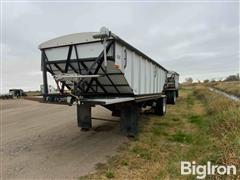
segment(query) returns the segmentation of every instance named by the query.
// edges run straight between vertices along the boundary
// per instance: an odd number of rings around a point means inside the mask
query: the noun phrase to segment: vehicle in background
[[[8,94],[4,94],[0,95],[0,99],[10,99],[17,98],[25,96],[27,96],[25,92],[21,89],[9,89],[9,93]]]
[[[167,74],[166,83],[165,81],[164,87],[164,91],[167,97],[167,103],[171,104],[175,104],[176,103],[176,99],[179,95],[179,74],[174,71],[168,71]]]
[[[24,96],[26,96],[26,93],[21,89],[10,89],[9,92],[10,96],[11,94],[13,98],[18,98]]]

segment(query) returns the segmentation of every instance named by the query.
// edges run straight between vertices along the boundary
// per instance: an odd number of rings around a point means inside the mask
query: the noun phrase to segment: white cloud
[[[34,4],[30,2],[14,2],[16,3],[10,2],[3,2],[3,17],[6,17],[10,23],[13,21],[18,19],[22,17],[23,16],[28,15],[42,15],[43,11]]]
[[[43,83],[40,69],[40,53],[37,47],[43,41],[62,35],[76,32],[93,31],[98,31],[100,27],[104,25],[128,42],[168,68],[173,69],[180,73],[182,78],[187,76],[191,76],[197,79],[205,78],[208,76],[218,76],[220,77],[236,73],[239,69],[239,59],[238,55],[239,51],[239,28],[238,3],[205,2],[199,3],[169,3],[165,2],[153,3],[69,3],[29,3],[4,3],[3,10],[3,38],[4,52],[3,67],[4,87],[13,87],[22,86],[35,89],[39,89],[39,84]]]

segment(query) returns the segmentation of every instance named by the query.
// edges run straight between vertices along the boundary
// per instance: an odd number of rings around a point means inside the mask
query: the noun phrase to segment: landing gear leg
[[[138,129],[138,120],[140,115],[139,112],[139,106],[138,108],[137,103],[126,103],[128,104],[124,104],[123,108],[122,106],[120,117],[121,117],[121,128],[122,132],[128,136],[129,136],[133,137],[137,135]]]
[[[77,104],[77,112],[78,128],[79,126],[82,130],[86,131],[90,129],[91,128],[92,128],[91,111],[91,105],[85,104]]]

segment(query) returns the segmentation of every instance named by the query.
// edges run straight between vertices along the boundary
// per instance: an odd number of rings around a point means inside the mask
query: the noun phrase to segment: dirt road
[[[119,131],[119,123],[106,122],[100,121],[93,121],[93,130],[86,132],[81,132],[77,126],[76,111],[76,106],[45,104],[28,100],[18,99],[20,100],[2,100],[2,115],[2,143],[0,151],[3,158],[2,175],[3,179],[74,179],[86,174],[94,171],[96,163],[106,163],[107,157],[115,154],[118,146],[127,141],[127,138],[121,135]],[[101,107],[95,107],[93,110],[93,117],[111,118],[111,112]]]

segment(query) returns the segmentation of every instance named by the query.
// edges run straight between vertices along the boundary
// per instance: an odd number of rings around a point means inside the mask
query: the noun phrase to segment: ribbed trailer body
[[[84,75],[89,74],[88,69],[93,74],[103,75],[92,82],[91,78],[85,80],[85,91],[82,91],[83,94],[95,96],[104,95],[118,96],[121,95],[135,95],[137,96],[151,94],[162,93],[167,74],[167,70],[151,59],[118,37],[109,39],[107,42],[108,46],[107,51],[107,69],[105,73],[103,63],[98,70],[99,64],[95,63],[96,58],[100,57],[103,50],[102,41],[91,38],[95,33],[79,33],[60,37],[46,42],[39,46],[43,55],[42,64],[45,64],[48,72],[54,75],[65,73],[71,74],[76,73]],[[62,86],[66,89],[73,90],[73,83],[69,81]]]
[[[145,55],[130,46],[128,46],[120,41],[121,42],[116,42],[115,47],[115,64],[120,64],[120,68],[123,73],[126,80],[134,95],[142,95],[151,94],[162,93],[164,84],[166,79],[167,71],[162,67],[158,64]],[[125,63],[124,57],[126,57],[126,61]]]
[[[154,110],[156,114],[164,115],[166,111],[166,97],[164,94],[164,88],[167,77],[167,70],[155,61],[117,36],[113,34],[109,31],[103,28],[98,35],[94,32],[80,33],[63,36],[44,42],[39,47],[42,54],[42,61],[41,65],[43,73],[43,77],[44,91],[43,95],[46,101],[50,95],[48,92],[48,86],[47,73],[50,73],[55,79],[61,97],[70,96],[73,100],[77,102],[78,126],[85,129],[92,128],[91,113],[91,107],[99,104],[111,110],[113,115],[121,117],[121,124],[122,130],[128,134],[136,135],[137,129],[137,123],[139,115],[139,109],[142,107],[151,106]]]

